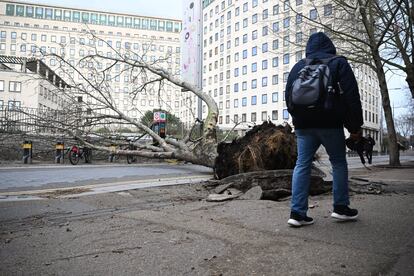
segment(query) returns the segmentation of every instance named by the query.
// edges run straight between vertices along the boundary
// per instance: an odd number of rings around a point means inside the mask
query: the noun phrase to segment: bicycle
[[[92,151],[90,148],[86,147],[80,147],[76,145],[74,145],[70,147],[66,153],[68,154],[69,160],[72,165],[77,165],[80,159],[84,159],[85,161],[85,163],[91,163],[92,157]]]
[[[128,164],[131,164],[137,162],[137,157],[133,155],[126,155],[126,160]],[[129,141],[129,144],[121,147],[122,150],[136,150],[137,148],[136,146],[131,143],[131,141]],[[119,160],[120,158],[120,156],[115,154],[110,154],[109,157],[109,162],[115,162]],[[116,146],[114,145],[110,146],[113,147],[115,150]]]

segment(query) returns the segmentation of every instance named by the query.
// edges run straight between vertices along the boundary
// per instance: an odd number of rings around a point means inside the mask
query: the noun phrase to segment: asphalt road
[[[113,164],[96,165],[90,164],[73,166],[71,165],[56,165],[42,166],[30,165],[18,167],[0,167],[0,192],[35,190],[53,188],[82,187],[81,186],[107,184],[114,183],[114,185],[118,185],[123,182],[132,181],[139,181],[154,182],[156,187],[160,181],[167,181],[176,178],[187,178],[191,181],[191,178],[203,176],[207,177],[212,177],[212,169],[201,166],[188,164],[163,164],[137,164],[133,165],[121,164]],[[358,157],[348,157],[348,165],[350,169],[359,168],[363,167]],[[374,156],[373,161],[373,165],[388,164],[388,156]],[[326,166],[329,170],[330,165],[327,156],[322,156],[320,162],[321,166]],[[414,160],[414,156],[405,155],[400,158],[402,162],[412,160]],[[185,183],[181,182],[176,184]]]
[[[112,182],[152,179],[179,177],[192,177],[200,175],[212,176],[212,170],[206,167],[188,164],[170,165],[172,164],[142,164],[138,165],[104,165],[52,166],[4,167],[0,169],[0,190],[16,190],[27,189],[58,188],[71,186],[79,186]]]

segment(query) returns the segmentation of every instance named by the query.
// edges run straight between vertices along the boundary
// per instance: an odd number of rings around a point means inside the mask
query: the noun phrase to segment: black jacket
[[[337,96],[334,111],[323,111],[315,112],[311,115],[301,116],[297,114],[292,116],[294,125],[296,129],[314,128],[343,128],[344,126],[352,133],[360,129],[363,123],[362,109],[357,82],[350,66],[346,59],[342,57],[338,57],[330,62],[328,66],[332,75],[332,81],[334,89],[339,92],[342,89],[343,94]],[[306,58],[312,59],[317,58],[323,59],[332,57],[336,55],[336,49],[331,40],[321,31],[310,36],[306,48]],[[297,77],[299,72],[305,65],[305,61],[302,60],[295,64],[290,73],[287,82],[285,93],[285,100],[288,101],[288,93]]]

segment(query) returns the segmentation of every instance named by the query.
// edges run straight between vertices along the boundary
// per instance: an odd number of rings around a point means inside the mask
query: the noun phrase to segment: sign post
[[[162,138],[165,138],[166,136],[166,125],[167,115],[165,111],[154,111],[153,120],[154,131]]]

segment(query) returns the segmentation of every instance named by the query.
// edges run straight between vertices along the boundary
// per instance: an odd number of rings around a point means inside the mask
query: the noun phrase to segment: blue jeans
[[[329,156],[333,171],[333,193],[334,205],[349,205],[348,182],[348,170],[346,158],[344,129],[335,128],[331,129],[314,128],[310,129],[297,129],[295,132],[297,139],[297,146],[298,156],[294,170],[292,182],[292,188],[291,211],[299,214],[305,216],[308,209],[308,200],[310,180],[312,162],[315,154],[320,145],[324,146]]]

